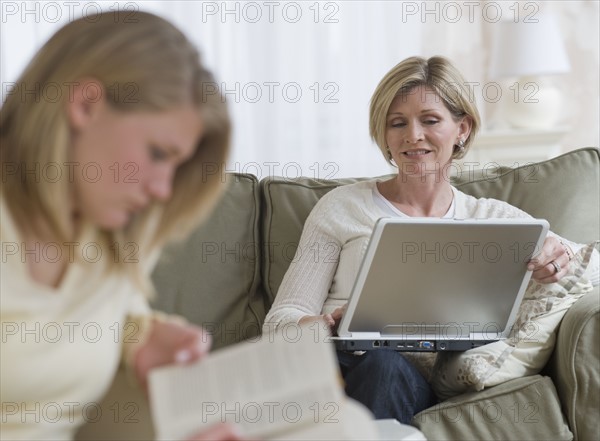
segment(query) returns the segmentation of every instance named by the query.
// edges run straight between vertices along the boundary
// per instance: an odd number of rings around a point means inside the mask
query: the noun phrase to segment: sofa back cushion
[[[549,160],[516,168],[501,168],[496,171],[479,171],[475,173],[463,173],[452,182],[458,189],[473,196],[500,199],[522,209],[534,217],[548,219],[552,231],[570,240],[581,243],[586,243],[599,239],[600,211],[600,154],[597,148],[586,148],[567,153]]]
[[[265,315],[265,304],[263,296],[259,291],[260,281],[259,199],[257,177],[245,174],[229,174],[223,177],[227,180],[228,187],[212,215],[183,242],[170,245],[164,251],[152,275],[157,292],[153,307],[166,312],[181,315],[191,322],[206,327],[213,335],[213,348],[217,348],[258,335]]]
[[[305,221],[313,207],[321,197],[336,187],[360,181],[353,178],[333,180],[316,179],[303,177],[294,179],[290,179],[279,177],[266,177],[261,182],[261,193],[263,198],[262,235],[264,243],[262,260],[262,273],[263,285],[268,301],[272,303],[285,273],[294,257]]]
[[[520,208],[535,217],[544,218],[548,220],[554,232],[576,242],[584,243],[599,239],[599,180],[600,158],[598,149],[587,148],[570,152],[550,160],[513,169],[503,168],[497,171],[487,170],[464,172],[451,179],[452,183],[462,191],[473,196],[500,199]],[[262,229],[268,252],[263,253],[263,285],[269,300],[273,301],[285,273],[294,255],[306,218],[320,197],[338,186],[356,182],[361,179],[322,180],[307,178],[292,179],[266,178],[260,183],[263,202]]]

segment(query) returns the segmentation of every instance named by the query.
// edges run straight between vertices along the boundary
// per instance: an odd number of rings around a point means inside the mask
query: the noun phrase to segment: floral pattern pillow
[[[596,243],[591,243],[582,248],[574,257],[570,264],[571,271],[558,282],[550,284],[541,284],[533,280],[530,281],[519,309],[516,321],[508,338],[463,352],[455,353],[439,353],[431,373],[431,383],[440,400],[469,391],[477,391],[513,379],[538,373],[547,363],[552,353],[556,337],[556,330],[568,308],[582,296],[593,289],[592,284],[582,276],[588,265]]]

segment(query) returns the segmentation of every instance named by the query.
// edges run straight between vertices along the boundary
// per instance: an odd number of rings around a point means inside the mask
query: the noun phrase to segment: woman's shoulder
[[[321,197],[315,206],[313,210],[327,210],[334,207],[336,211],[347,211],[359,206],[363,206],[368,202],[368,198],[372,198],[372,190],[376,184],[376,179],[370,179],[351,183],[343,184],[331,190]]]
[[[368,179],[341,185],[331,190],[321,197],[312,209],[310,217],[314,219],[326,218],[329,219],[344,219],[349,216],[353,218],[359,216],[372,201],[372,191],[376,184],[377,179]]]
[[[469,218],[510,217],[530,217],[527,213],[505,201],[493,198],[477,197],[467,194],[453,187],[457,203],[456,206],[456,217]]]
[[[330,191],[320,199],[340,200],[340,198],[349,198],[354,199],[366,197],[371,194],[372,190],[376,184],[377,178],[373,178],[351,183],[343,184]]]

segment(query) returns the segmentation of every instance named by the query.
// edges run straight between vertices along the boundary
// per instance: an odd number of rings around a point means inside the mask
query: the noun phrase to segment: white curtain
[[[117,2],[124,11],[137,9],[153,12],[174,21],[200,49],[206,64],[215,74],[226,94],[234,124],[233,150],[228,166],[229,170],[247,172],[263,177],[272,174],[289,177],[300,175],[324,178],[355,176],[370,176],[387,173],[391,170],[368,135],[368,110],[370,97],[381,77],[398,62],[411,55],[443,55],[454,61],[469,81],[485,83],[488,58],[490,16],[501,2],[502,14],[511,15],[510,2],[289,1],[207,1],[171,1],[127,2]],[[0,37],[0,71],[3,95],[8,84],[16,79],[27,62],[48,37],[71,18],[94,12],[101,7],[105,11],[114,10],[116,2],[41,2],[3,1]],[[598,2],[539,2],[562,13],[566,32],[579,33],[573,53],[583,45],[596,53],[589,70],[584,73],[590,85],[598,76],[598,39],[589,42],[585,36],[597,36]],[[598,143],[598,95],[597,91],[581,111],[594,130],[581,143]],[[587,11],[588,31],[582,31],[567,12]],[[483,115],[490,110],[480,94],[475,94]]]

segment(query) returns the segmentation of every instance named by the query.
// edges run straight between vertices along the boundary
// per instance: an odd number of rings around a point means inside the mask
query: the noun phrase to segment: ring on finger
[[[560,241],[560,243],[562,246],[564,250],[566,255],[567,255],[569,262],[573,259],[573,256],[571,251],[567,245],[564,242]]]
[[[554,267],[555,271],[555,274],[560,272],[561,271],[561,267],[559,263],[553,260],[549,263]]]

